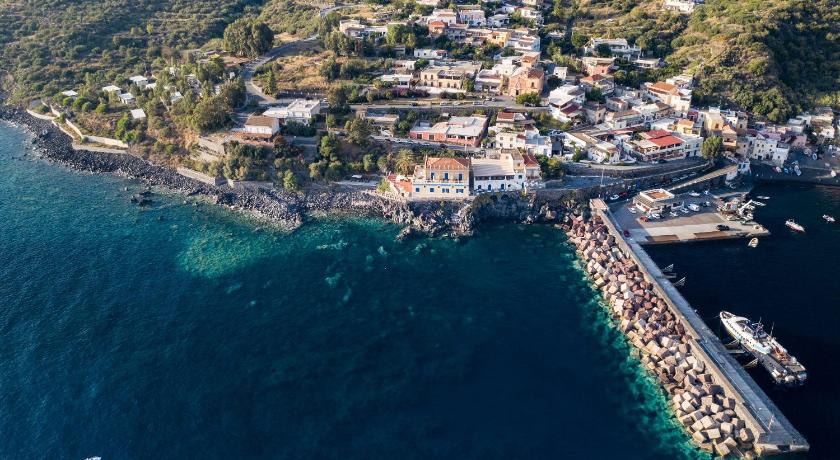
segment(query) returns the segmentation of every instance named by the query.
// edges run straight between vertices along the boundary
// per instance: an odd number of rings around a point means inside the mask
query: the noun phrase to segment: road
[[[386,103],[351,104],[351,108],[354,112],[360,109],[383,110],[399,109],[416,111],[429,110],[440,110],[444,109],[448,110],[467,109],[508,109],[514,111],[520,111],[539,112],[548,111],[549,107],[535,106],[527,106],[514,103],[508,100],[485,101],[477,100],[450,101],[448,100],[397,100]]]

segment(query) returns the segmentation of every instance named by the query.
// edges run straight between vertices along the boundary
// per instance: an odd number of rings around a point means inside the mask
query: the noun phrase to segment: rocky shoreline
[[[450,235],[455,236],[471,234],[479,221],[496,219],[520,222],[530,222],[553,219],[562,206],[550,200],[537,200],[534,195],[502,194],[471,202],[441,201],[405,202],[370,192],[323,191],[302,193],[292,193],[279,189],[235,189],[210,185],[182,176],[169,167],[153,164],[136,156],[79,149],[74,148],[71,139],[50,121],[39,119],[16,107],[0,104],[0,119],[31,132],[34,150],[42,157],[76,170],[113,174],[143,181],[151,186],[159,186],[187,195],[201,195],[209,198],[211,202],[251,214],[288,228],[298,228],[311,214],[322,213],[347,214],[357,216],[383,218],[405,226],[400,238],[416,235],[431,236]]]
[[[600,291],[616,324],[632,346],[641,363],[656,379],[671,399],[674,417],[684,428],[694,443],[701,449],[722,456],[755,457],[754,434],[736,414],[736,399],[727,393],[704,364],[692,351],[693,339],[665,301],[657,295],[633,259],[622,251],[599,217],[583,213],[573,213],[566,216],[562,227],[576,250],[586,273],[596,289]]]

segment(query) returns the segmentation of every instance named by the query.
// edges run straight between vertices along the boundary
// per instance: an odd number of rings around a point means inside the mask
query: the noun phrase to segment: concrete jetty
[[[719,455],[751,456],[808,451],[809,444],[738,363],[732,358],[718,338],[671,283],[639,244],[632,239],[625,239],[613,220],[609,208],[601,199],[594,199],[590,204],[592,215],[589,223],[581,217],[573,218],[568,234],[587,264],[587,271],[604,294],[628,339],[642,351],[642,364],[655,374],[671,396],[675,414],[698,445]]]

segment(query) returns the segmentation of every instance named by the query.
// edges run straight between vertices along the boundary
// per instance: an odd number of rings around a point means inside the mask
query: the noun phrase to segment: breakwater
[[[807,443],[790,425],[760,390],[743,381],[743,370],[734,368],[708,341],[708,328],[700,329],[678,308],[646,266],[620,237],[602,209],[596,209],[593,214],[580,213],[567,216],[565,226],[570,242],[575,246],[587,274],[602,295],[619,328],[634,347],[639,350],[641,363],[654,376],[671,399],[674,416],[701,449],[723,456],[730,455],[748,457],[779,452],[808,450]],[[776,420],[775,428],[764,420],[768,415]]]

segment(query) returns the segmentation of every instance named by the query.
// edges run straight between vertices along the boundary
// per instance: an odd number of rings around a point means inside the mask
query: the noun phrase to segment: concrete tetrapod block
[[[692,434],[692,438],[698,443],[702,443],[706,441],[706,437],[704,433],[700,431],[696,431]]]
[[[704,429],[708,429],[713,427],[716,426],[716,423],[711,416],[705,415],[700,421]]]
[[[751,442],[755,439],[754,438],[752,431],[748,428],[741,428],[739,431],[739,440],[745,443]]]
[[[705,429],[705,433],[708,438],[713,441],[722,438],[722,436],[719,429],[715,428],[711,428],[706,430]]]
[[[720,457],[725,457],[731,453],[731,449],[729,449],[729,447],[724,444],[715,444],[714,448],[718,455],[722,456]]]
[[[732,423],[728,422],[724,422],[720,424],[720,431],[726,435],[730,435],[733,433],[734,427]]]

